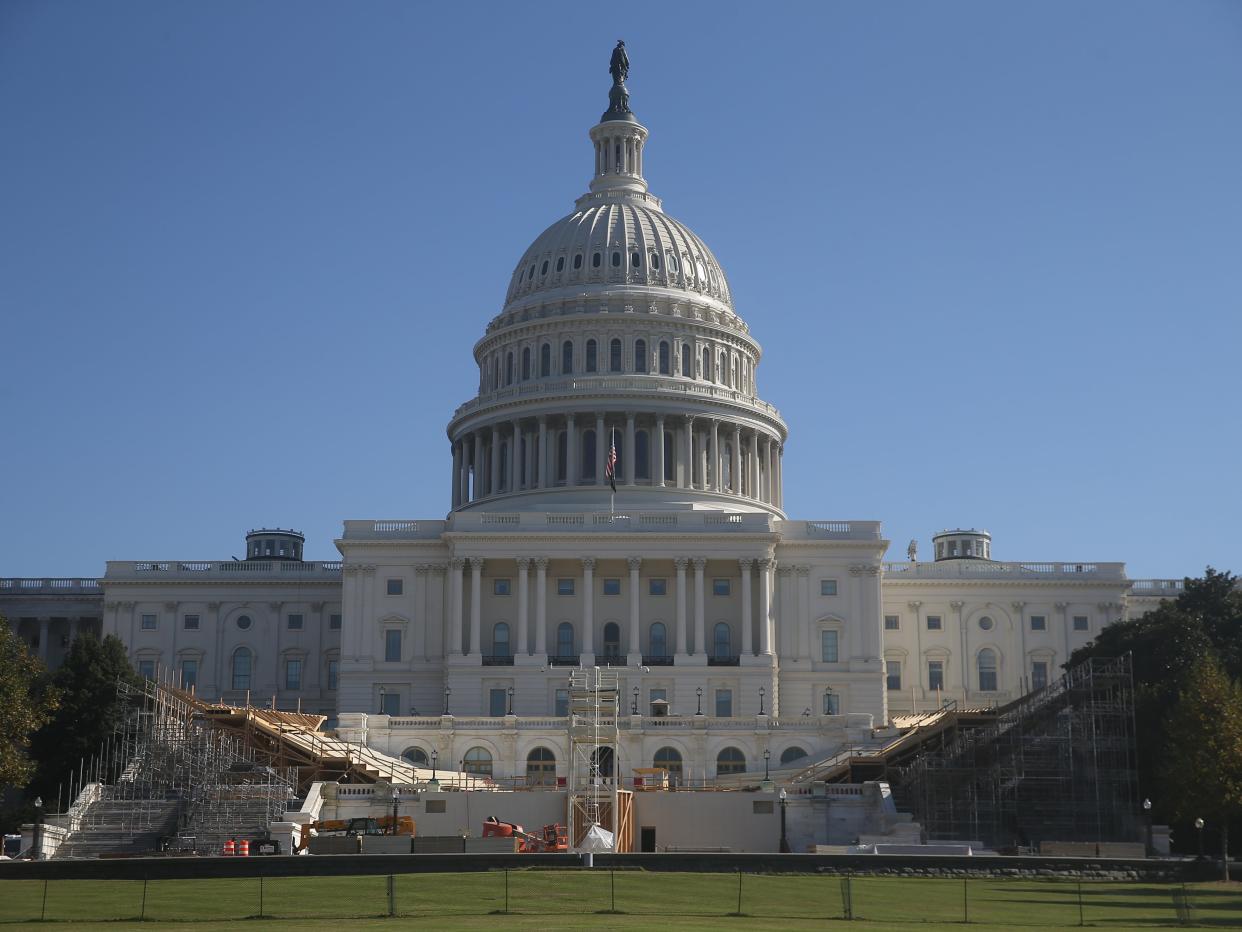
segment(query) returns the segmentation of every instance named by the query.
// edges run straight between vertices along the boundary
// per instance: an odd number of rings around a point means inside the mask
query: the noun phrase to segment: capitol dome
[[[574,211],[546,228],[525,251],[513,271],[503,306],[473,349],[479,375],[478,395],[458,408],[447,429],[453,452],[452,498],[453,510],[558,511],[699,509],[782,514],[780,466],[787,429],[777,410],[758,396],[756,370],[763,352],[734,308],[725,272],[706,244],[684,224],[665,214],[659,199],[649,192],[643,169],[648,130],[633,116],[623,79],[613,81],[608,112],[589,132],[594,151],[594,174],[587,193],[577,199]],[[615,449],[615,477],[607,475]]]

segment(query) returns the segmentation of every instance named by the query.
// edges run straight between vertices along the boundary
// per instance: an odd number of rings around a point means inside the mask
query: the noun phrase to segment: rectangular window
[[[932,660],[928,662],[928,689],[934,691],[944,690],[944,661],[940,660]]]
[[[717,689],[715,692],[715,716],[721,718],[728,718],[732,717],[732,689]]]
[[[184,616],[183,626],[185,630],[198,630],[200,626],[200,616],[196,614],[188,614]]]
[[[621,591],[621,586],[620,579],[612,578],[614,579],[605,579],[602,581],[603,585],[603,594],[606,596],[619,596]]]
[[[182,688],[187,689],[197,686],[197,677],[198,663],[197,659],[183,659],[181,663],[181,680]]]
[[[511,592],[511,583],[509,578],[498,578],[493,580],[493,591],[495,596],[509,596]]]
[[[926,626],[928,630],[942,630],[942,618],[938,615],[928,615],[926,621]]]
[[[827,663],[837,663],[839,659],[838,656],[838,632],[835,630],[823,630],[821,633],[821,661]]]
[[[330,630],[340,630],[341,626],[342,618],[341,614],[330,614]]]
[[[403,579],[387,579],[387,595],[392,596],[398,596],[403,594]]]
[[[554,706],[554,715],[558,717],[566,717],[569,713],[569,690],[566,688],[559,688],[555,691]]]
[[[401,648],[402,632],[397,629],[389,629],[385,631],[385,662],[399,662],[401,659]]]
[[[399,692],[385,692],[382,697],[382,714],[390,716],[399,716],[401,713],[401,696]]]
[[[141,630],[156,630],[158,617],[156,614],[141,614]]]
[[[1035,661],[1032,663],[1031,678],[1031,689],[1034,691],[1041,690],[1047,687],[1048,683],[1048,663],[1045,661]]]
[[[575,591],[574,579],[570,578],[563,578],[557,580],[557,594],[561,596],[573,596]]]
[[[714,596],[730,596],[730,580],[726,578],[722,579],[713,579],[712,590]]]
[[[836,596],[838,593],[838,584],[836,579],[822,579],[820,587],[821,591],[821,596]]]
[[[884,615],[884,630],[900,630],[900,617],[896,615]]]
[[[138,661],[138,671],[139,675],[146,679],[154,679],[155,673],[155,660],[143,659]]]
[[[290,614],[287,618],[287,628],[290,630],[299,630],[303,629],[303,624],[304,616],[301,614]]]
[[[505,688],[491,688],[489,691],[489,715],[493,717],[501,717],[506,714],[507,702],[507,696]]]
[[[1046,617],[1041,615],[1032,615],[1030,618],[1030,629],[1033,631],[1042,631],[1046,630]]]
[[[334,659],[328,661],[327,668],[327,689],[334,690],[338,689],[339,666],[339,661]]]
[[[979,685],[980,691],[996,691],[998,687],[998,678],[996,669],[980,667],[979,672]]]
[[[297,690],[301,689],[302,672],[302,659],[287,659],[285,665],[285,690]]]
[[[900,691],[902,687],[901,682],[901,660],[888,660],[886,663],[886,686],[889,691]]]
[[[1073,616],[1073,629],[1076,631],[1087,631],[1089,628],[1089,621],[1088,616],[1079,616]]]
[[[649,580],[649,595],[654,596],[667,596],[667,580],[663,578],[653,578]]]

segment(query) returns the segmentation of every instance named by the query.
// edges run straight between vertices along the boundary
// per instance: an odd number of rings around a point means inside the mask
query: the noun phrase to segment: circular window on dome
[[[236,623],[238,628],[242,630],[246,630],[250,628],[252,624],[251,618],[247,615],[238,616]]]
[[[985,631],[993,629],[994,623],[990,616],[984,616],[980,618],[978,623],[980,628]]]

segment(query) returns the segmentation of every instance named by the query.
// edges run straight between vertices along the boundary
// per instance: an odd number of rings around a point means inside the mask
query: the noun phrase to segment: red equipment
[[[537,834],[527,833],[521,825],[496,819],[492,815],[483,822],[482,837],[515,837],[519,839],[519,853],[562,852],[568,851],[568,839],[566,829],[557,823],[543,826]]]

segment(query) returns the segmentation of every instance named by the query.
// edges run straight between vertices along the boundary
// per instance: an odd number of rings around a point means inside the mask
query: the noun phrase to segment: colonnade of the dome
[[[515,415],[464,431],[453,438],[452,499],[454,509],[511,494],[561,488],[607,487],[606,465],[611,447],[617,451],[616,482],[619,489],[676,489],[749,499],[778,509],[782,507],[781,462],[784,448],[779,434],[738,420],[697,414],[602,410],[555,414]]]

